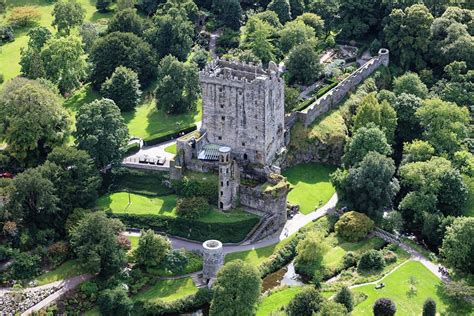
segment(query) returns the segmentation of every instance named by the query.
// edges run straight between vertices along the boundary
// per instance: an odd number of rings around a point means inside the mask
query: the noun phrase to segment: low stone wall
[[[309,126],[316,118],[325,113],[338,104],[345,96],[345,95],[361,82],[373,73],[380,65],[388,66],[389,62],[389,50],[381,48],[379,51],[378,55],[367,62],[323,96],[318,99],[307,108],[305,110],[296,112],[299,121],[301,121],[305,126]],[[291,127],[295,122],[295,120],[288,118],[286,125]]]
[[[0,315],[16,315],[21,313],[36,305],[37,304],[60,289],[62,287],[52,287],[44,288],[40,287],[37,289],[15,290],[4,293],[0,296]]]

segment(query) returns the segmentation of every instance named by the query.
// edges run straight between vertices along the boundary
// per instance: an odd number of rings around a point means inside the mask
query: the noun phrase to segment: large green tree
[[[126,262],[125,250],[120,245],[118,241],[119,234],[124,230],[124,226],[119,220],[109,218],[103,213],[99,212],[95,212],[86,215],[71,231],[71,243],[73,251],[75,252],[82,266],[90,273],[98,273],[103,277],[111,276],[121,271]]]
[[[283,29],[280,32],[280,44],[281,50],[285,53],[289,52],[292,48],[300,44],[311,42],[315,47],[316,41],[315,32],[313,28],[307,25],[301,20],[295,20],[285,24]]]
[[[312,286],[305,286],[289,303],[285,310],[288,316],[311,316],[315,313],[319,311],[324,300],[320,293]]]
[[[287,69],[290,76],[291,80],[304,84],[311,84],[315,82],[320,76],[322,71],[322,66],[319,62],[319,57],[316,51],[312,42],[308,42],[297,46],[292,49],[289,54],[286,64]]]
[[[118,66],[111,77],[106,80],[102,85],[101,92],[104,97],[113,100],[120,109],[122,111],[131,111],[138,105],[142,92],[140,89],[140,85],[137,74],[132,70],[122,66]]]
[[[329,246],[325,242],[324,238],[324,234],[320,232],[309,232],[298,244],[296,249],[297,255],[295,262],[295,268],[298,273],[309,277],[313,277],[315,272],[322,267],[322,261],[324,256],[327,252],[329,250]]]
[[[218,16],[218,18],[222,24],[235,30],[237,30],[240,28],[242,16],[242,9],[239,0],[219,0],[214,2],[214,9]]]
[[[70,122],[66,110],[62,107],[60,97],[39,82],[19,77],[17,77],[4,84],[3,88],[0,92],[0,110],[1,132],[3,138],[8,145],[7,149],[10,154],[24,164],[29,165],[35,165],[44,160],[49,152],[55,147],[65,143],[69,135],[69,130]]]
[[[73,28],[82,24],[84,20],[85,16],[85,11],[79,3],[74,0],[60,0],[55,3],[52,14],[54,18],[52,24],[53,27],[56,27],[59,33],[68,35]]]
[[[399,143],[410,141],[416,138],[421,138],[422,132],[422,128],[420,124],[419,119],[415,116],[416,110],[420,107],[422,103],[422,99],[412,94],[408,94],[404,92],[397,96],[393,105],[397,115],[396,138]]]
[[[398,96],[403,93],[410,94],[422,99],[426,98],[428,94],[428,89],[426,85],[422,82],[418,74],[412,72],[408,72],[403,75],[394,79],[393,86],[393,92]]]
[[[468,217],[461,217],[454,220],[453,224],[447,228],[446,234],[440,251],[441,255],[445,258],[449,265],[460,270],[471,273],[474,273],[474,262],[472,259],[474,255],[474,239],[471,237],[474,236],[474,218]]]
[[[111,289],[106,289],[100,293],[97,301],[100,310],[103,315],[130,316],[133,305],[133,301],[128,295],[127,290],[122,286],[118,286]]]
[[[138,36],[143,35],[144,26],[144,22],[142,18],[138,15],[134,9],[130,8],[119,11],[115,14],[110,20],[108,24],[107,30],[109,33],[118,32],[122,32],[126,33],[127,32],[132,33]]]
[[[151,230],[146,231],[142,230],[141,235],[138,242],[138,246],[133,253],[136,263],[145,268],[152,268],[157,267],[170,251],[171,249],[171,244],[168,238],[160,235],[156,234]]]
[[[255,308],[260,295],[262,282],[259,271],[253,266],[240,260],[236,260],[228,263],[218,272],[216,281],[213,287],[213,297],[210,308],[210,316],[250,316],[255,314]]]
[[[157,100],[157,106],[164,109],[168,112],[174,114],[184,113],[195,108],[200,89],[199,88],[198,69],[196,65],[192,63],[184,63],[177,60],[174,56],[168,55],[160,61],[158,72],[158,83],[155,92]]]
[[[41,50],[45,44],[52,36],[52,32],[45,27],[35,27],[28,32],[29,39],[27,47],[20,50],[21,60],[20,58],[21,72],[22,76],[32,79],[36,79],[38,78],[45,77],[45,71],[44,67],[43,62],[40,55]]]
[[[381,13],[380,1],[364,0],[346,0],[344,1],[339,1],[338,15],[339,14],[338,24],[341,28],[341,35],[345,38],[361,38],[372,31],[377,31],[383,17]]]
[[[268,10],[274,11],[278,16],[281,23],[285,23],[291,19],[291,12],[289,0],[273,0],[268,4],[267,9]]]
[[[254,16],[250,17],[245,26],[243,33],[243,39],[240,46],[244,49],[246,48],[250,49],[253,54],[263,62],[267,63],[268,62],[274,60],[275,56],[274,54],[275,50],[273,43],[272,35],[274,31],[274,29],[270,23],[263,19]],[[274,12],[270,11],[265,11],[268,12]]]
[[[92,65],[92,70],[91,77],[95,88],[99,89],[102,83],[109,78],[118,66],[123,66],[131,69],[137,73],[141,84],[146,87],[156,75],[156,57],[150,45],[134,34],[129,33],[113,32],[97,40],[93,46],[89,58]]]
[[[392,54],[400,61],[401,66],[406,69],[411,68],[423,69],[426,65],[426,53],[428,52],[430,40],[430,28],[433,21],[433,17],[427,8],[422,4],[416,4],[404,10],[398,9],[394,9],[387,18],[387,22],[384,28],[384,35]]]
[[[120,161],[123,154],[123,149],[127,144],[129,135],[127,127],[120,113],[120,110],[111,99],[100,99],[82,106],[78,111],[76,117],[76,130],[74,134],[78,148],[84,150],[89,153],[94,160],[97,167],[102,168],[107,166],[108,164]]]

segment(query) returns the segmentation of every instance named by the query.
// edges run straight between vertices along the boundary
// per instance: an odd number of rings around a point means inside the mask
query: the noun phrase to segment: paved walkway
[[[224,254],[262,248],[273,245],[287,238],[309,223],[316,220],[321,217],[325,216],[330,211],[334,209],[338,200],[335,193],[328,202],[324,206],[317,210],[306,215],[300,213],[295,216],[286,223],[280,234],[263,240],[253,244],[245,245],[241,244],[237,245],[224,245]],[[173,248],[177,249],[184,248],[188,250],[193,250],[198,251],[202,250],[202,243],[200,242],[191,241],[173,237],[169,237],[171,241]],[[140,233],[136,232],[127,232],[126,235],[131,236],[140,236]]]
[[[143,147],[136,153],[131,155],[124,158],[122,164],[126,166],[143,166],[160,167],[164,168],[169,169],[170,165],[170,161],[175,155],[171,153],[166,152],[165,149],[170,146],[176,143],[176,140],[171,140],[153,146]],[[160,166],[156,166],[144,164],[139,164],[139,157],[143,156],[147,156],[152,158],[161,157],[165,157],[166,159],[164,165]]]
[[[211,56],[212,59],[214,59],[217,57],[216,50],[217,42],[218,38],[222,35],[223,31],[223,29],[218,29],[211,33],[210,34],[209,49]]]

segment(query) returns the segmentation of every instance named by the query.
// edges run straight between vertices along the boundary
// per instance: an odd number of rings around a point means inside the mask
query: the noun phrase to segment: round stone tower
[[[219,149],[219,206],[218,204],[219,209],[225,211],[231,209],[232,207],[233,186],[232,179],[232,163],[230,155],[231,151],[231,148],[226,146],[221,146]]]
[[[208,240],[203,243],[203,279],[211,280],[215,278],[219,269],[223,266],[224,262],[223,246],[221,242],[217,240]]]
[[[387,67],[388,67],[389,63],[389,50],[385,48],[381,48],[378,52],[378,54],[381,60],[383,65]]]

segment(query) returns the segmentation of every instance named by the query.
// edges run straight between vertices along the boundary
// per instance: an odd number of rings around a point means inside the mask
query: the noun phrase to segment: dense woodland
[[[360,241],[376,226],[395,234],[413,235],[422,247],[455,273],[457,278],[449,292],[455,300],[474,295],[474,108],[474,9],[472,3],[443,0],[141,0],[96,0],[95,12],[106,17],[93,22],[87,21],[84,3],[74,0],[49,0],[52,7],[52,25],[42,25],[37,6],[17,5],[15,0],[0,0],[0,53],[26,33],[28,40],[19,57],[20,74],[7,75],[0,64],[0,131],[4,149],[0,152],[0,167],[3,177],[0,181],[0,261],[12,263],[0,278],[3,285],[26,284],[45,270],[55,268],[67,260],[76,259],[83,271],[97,276],[80,288],[84,295],[73,298],[89,302],[69,305],[82,312],[97,305],[103,315],[161,314],[189,309],[210,302],[210,315],[253,315],[260,296],[262,269],[240,261],[229,263],[220,272],[212,291],[200,290],[193,297],[173,305],[151,306],[133,301],[122,283],[135,292],[148,282],[150,269],[166,269],[178,274],[196,260],[192,254],[173,249],[168,239],[150,231],[144,232],[132,252],[129,240],[120,234],[126,229],[122,222],[97,208],[97,198],[124,182],[130,174],[116,167],[127,153],[131,133],[123,116],[136,110],[143,100],[149,100],[172,121],[179,115],[192,115],[200,110],[199,70],[204,68],[214,54],[220,57],[267,66],[271,61],[285,66],[285,108],[288,113],[302,109],[309,104],[299,96],[304,88],[320,80],[325,83],[311,100],[322,95],[357,68],[355,61],[365,54],[375,56],[381,47],[390,49],[390,66],[380,68],[353,91],[338,107],[343,122],[328,128],[327,135],[340,128],[345,131],[339,141],[344,151],[334,161],[341,161],[329,178],[339,197],[338,207],[351,211],[329,224],[327,230],[312,231],[300,236],[277,256],[289,259],[292,252],[297,271],[313,280],[315,285],[301,290],[282,312],[288,315],[345,315],[353,309],[353,295],[347,287],[339,288],[334,301],[323,297],[318,289],[331,273],[319,268],[328,247],[323,240],[332,232],[351,242]],[[201,216],[216,200],[215,188],[187,179],[166,189],[179,197],[177,216],[192,221]],[[324,65],[319,61],[324,53],[343,44],[358,47],[357,57],[346,68],[337,64]],[[382,269],[391,251],[385,249],[369,252],[347,264],[363,269]],[[374,315],[393,315],[394,302],[380,298],[373,307]],[[83,88],[95,96],[83,104],[67,107]],[[290,151],[311,139],[302,139],[294,127]],[[423,308],[423,315],[434,315],[431,300]],[[212,34],[218,34],[213,52],[209,50]],[[131,263],[135,266],[129,274],[123,273],[123,268]],[[176,134],[184,126],[167,131]],[[152,124],[164,124],[161,118]]]

